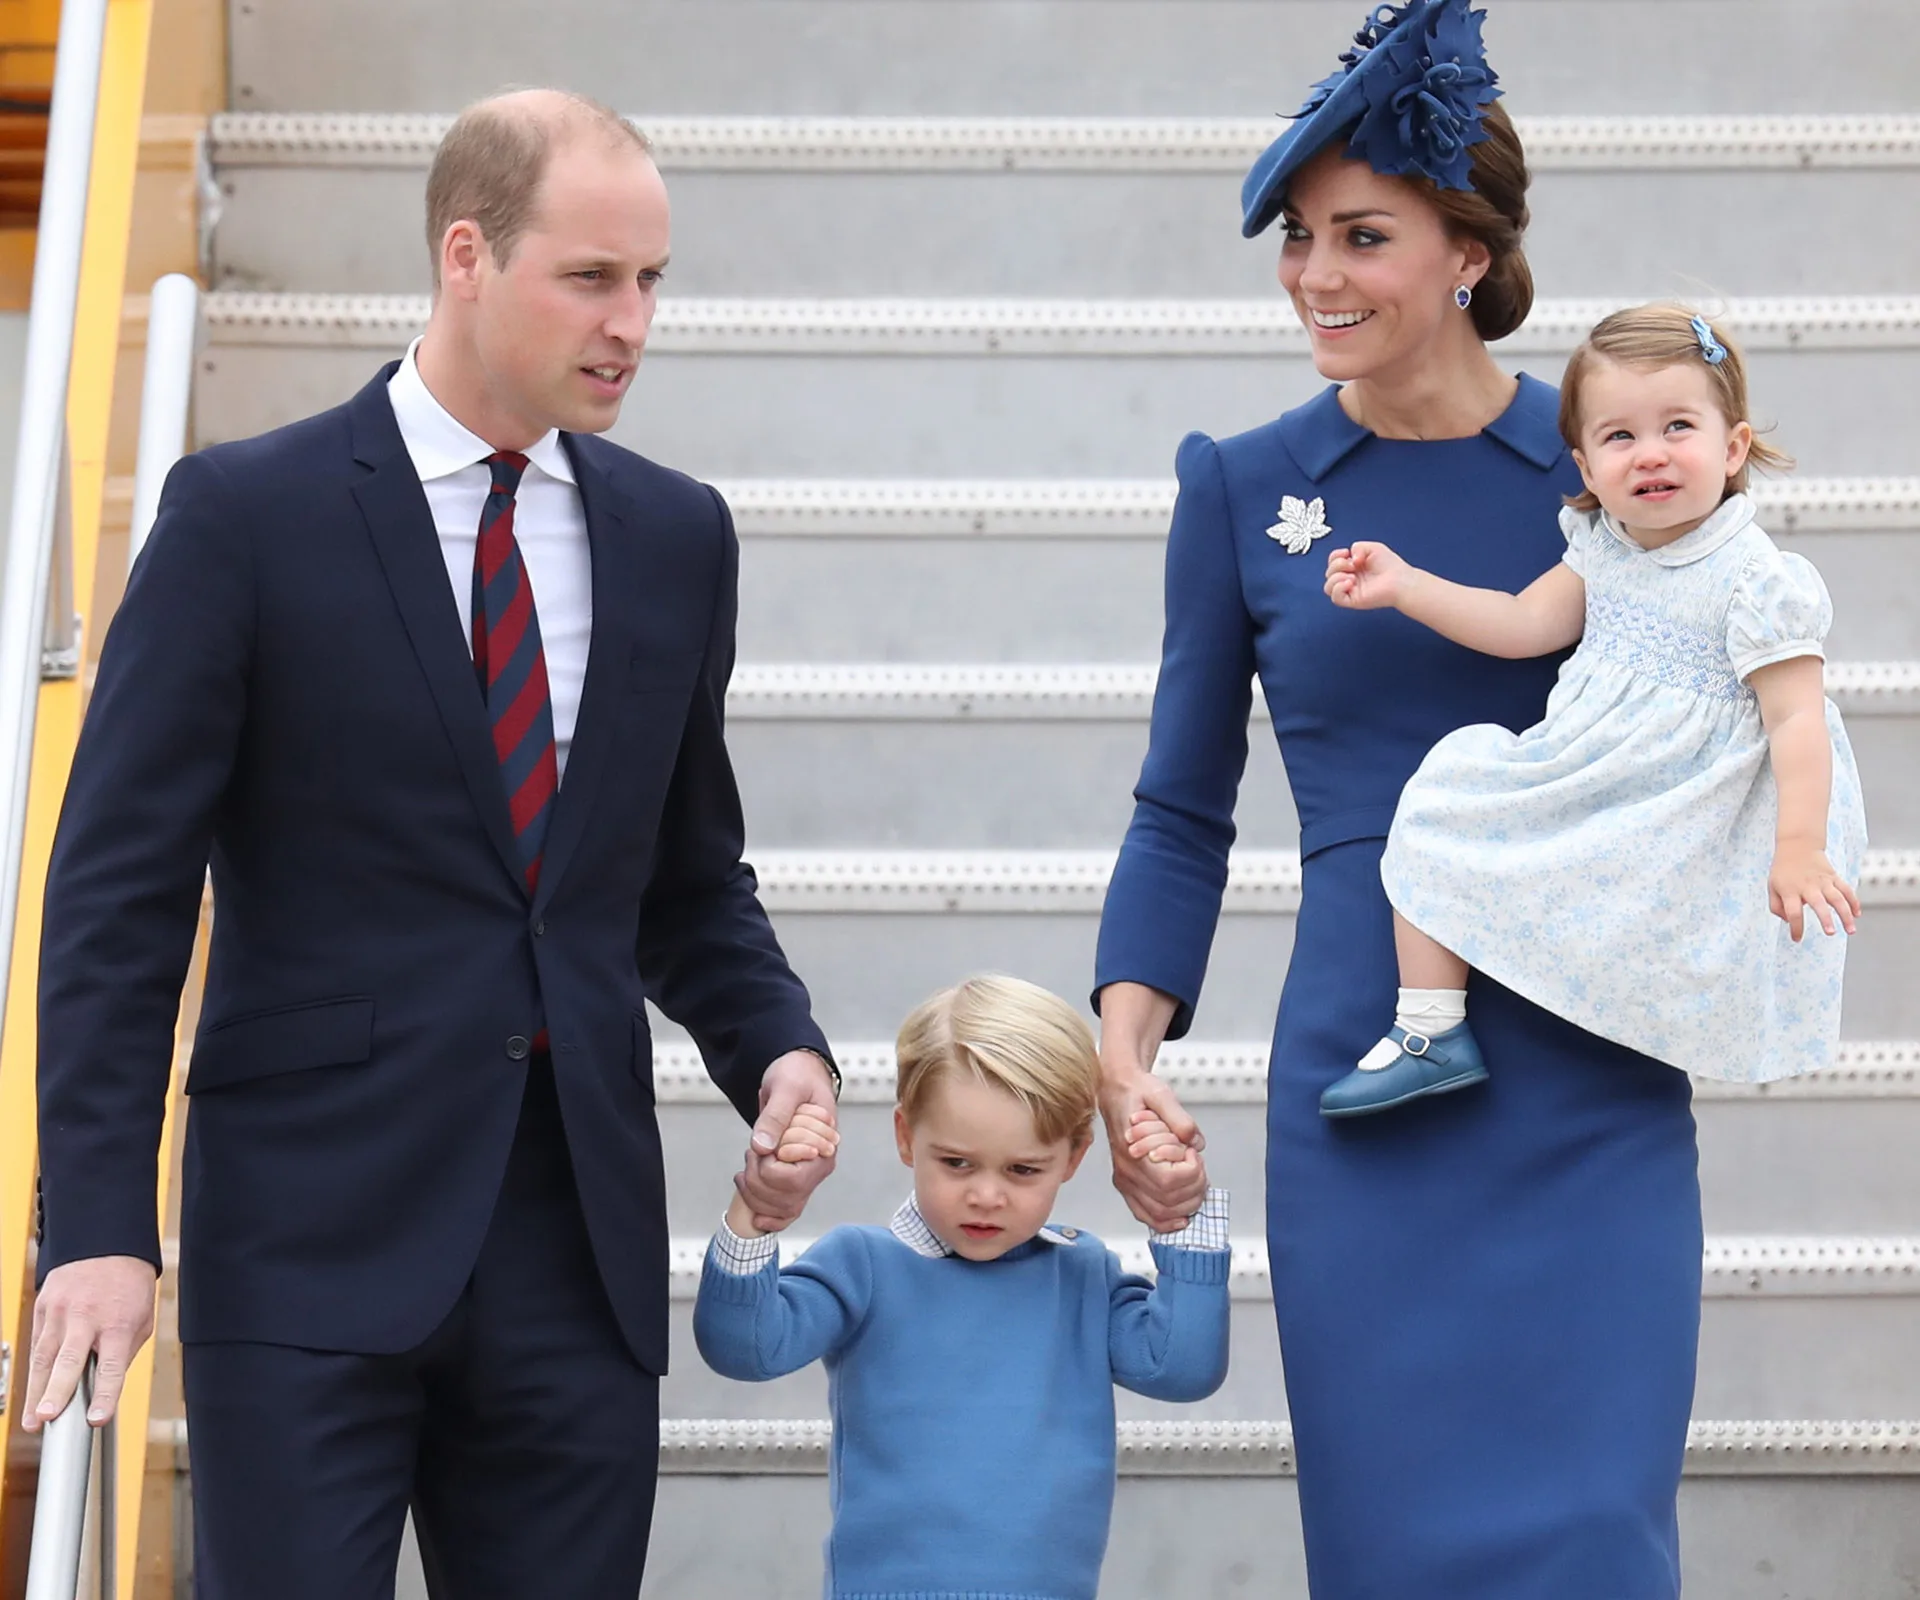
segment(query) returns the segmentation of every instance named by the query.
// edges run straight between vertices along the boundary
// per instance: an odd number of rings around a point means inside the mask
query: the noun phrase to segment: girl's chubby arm
[[[801,1368],[841,1347],[861,1325],[872,1296],[871,1268],[865,1244],[857,1229],[832,1230],[789,1267],[780,1267],[776,1239],[755,1229],[747,1202],[736,1194],[707,1254],[695,1308],[694,1328],[697,1347],[713,1370],[742,1381],[764,1381]],[[816,1159],[833,1151],[838,1132],[804,1106],[796,1116],[778,1155],[781,1160]]]
[[[1364,541],[1330,552],[1324,590],[1337,606],[1358,610],[1394,608],[1452,641],[1485,654],[1512,659],[1537,657],[1563,649],[1580,640],[1584,625],[1585,596],[1583,579],[1564,563],[1559,563],[1517,595],[1457,584],[1408,563],[1382,542]]]
[[[1825,853],[1832,774],[1832,748],[1826,721],[1822,659],[1816,655],[1802,655],[1754,669],[1746,680],[1757,696],[1767,737],[1778,799],[1776,848],[1768,883],[1771,910],[1788,924],[1795,943],[1803,937],[1806,911],[1811,911],[1829,937],[1841,928],[1853,934],[1861,907],[1856,891],[1838,875]]]
[[[1226,1190],[1209,1189],[1198,1214],[1178,1233],[1152,1235],[1151,1248],[1158,1274],[1156,1282],[1122,1271],[1117,1258],[1106,1252],[1109,1305],[1109,1362],[1114,1381],[1132,1391],[1166,1401],[1196,1401],[1213,1393],[1223,1383],[1228,1368],[1231,1254]]]

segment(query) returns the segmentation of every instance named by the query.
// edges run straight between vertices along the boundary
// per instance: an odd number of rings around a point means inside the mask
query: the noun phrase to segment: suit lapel
[[[388,366],[355,398],[350,407],[356,461],[372,470],[353,490],[398,610],[472,798],[493,843],[515,884],[521,881],[519,854],[489,727],[430,509],[386,397],[386,382],[395,368]]]
[[[590,546],[592,614],[588,661],[577,720],[544,851],[536,906],[543,907],[551,899],[580,841],[611,741],[617,736],[627,685],[637,599],[642,589],[637,530],[629,521],[630,503],[572,436],[563,434],[581,497]]]

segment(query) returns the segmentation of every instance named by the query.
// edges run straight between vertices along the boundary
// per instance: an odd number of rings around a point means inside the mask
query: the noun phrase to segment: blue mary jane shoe
[[[1465,1021],[1430,1037],[1392,1026],[1388,1036],[1401,1050],[1392,1063],[1377,1070],[1354,1069],[1327,1089],[1321,1097],[1320,1110],[1328,1119],[1360,1116],[1387,1110],[1417,1098],[1450,1092],[1484,1081],[1488,1076],[1478,1044]]]

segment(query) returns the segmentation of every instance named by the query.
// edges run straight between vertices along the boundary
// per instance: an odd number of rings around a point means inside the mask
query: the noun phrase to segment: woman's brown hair
[[[1584,382],[1599,363],[1648,371],[1695,362],[1709,375],[1715,400],[1729,426],[1751,422],[1744,358],[1738,345],[1726,331],[1708,321],[1709,332],[1725,353],[1721,361],[1711,364],[1693,323],[1699,314],[1685,305],[1651,304],[1616,311],[1597,324],[1570,358],[1560,389],[1559,430],[1569,449],[1582,449],[1580,399]],[[1777,471],[1792,468],[1792,458],[1755,437],[1745,463],[1729,477],[1721,499],[1747,490],[1750,464]],[[1581,511],[1599,510],[1599,502],[1589,489],[1567,499],[1568,506]]]
[[[1488,137],[1472,146],[1472,189],[1443,189],[1420,177],[1408,178],[1442,216],[1451,235],[1470,237],[1484,244],[1492,257],[1489,269],[1472,293],[1469,315],[1481,339],[1492,342],[1516,332],[1530,311],[1534,300],[1534,280],[1521,243],[1531,215],[1525,198],[1531,178],[1521,140],[1504,108],[1496,100],[1482,109],[1481,124]]]

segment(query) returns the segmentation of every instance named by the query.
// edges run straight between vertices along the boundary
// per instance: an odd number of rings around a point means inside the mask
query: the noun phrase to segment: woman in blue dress
[[[1220,908],[1255,675],[1271,712],[1301,822],[1302,898],[1276,1025],[1269,1085],[1268,1238],[1312,1593],[1319,1600],[1656,1600],[1679,1594],[1676,1504],[1693,1389],[1703,1248],[1694,1127],[1686,1076],[1553,1016],[1475,973],[1471,1005],[1492,1078],[1484,1087],[1346,1123],[1322,1117],[1319,1097],[1377,1037],[1397,980],[1380,856],[1401,787],[1437,739],[1463,724],[1538,722],[1560,659],[1501,661],[1458,647],[1392,611],[1342,611],[1322,591],[1327,548],[1376,538],[1456,582],[1517,592],[1562,558],[1557,511],[1581,485],[1557,432],[1555,390],[1501,371],[1485,347],[1520,325],[1533,296],[1524,256],[1526,165],[1464,0],[1421,0],[1370,18],[1344,62],[1247,178],[1245,233],[1282,221],[1281,276],[1331,388],[1271,424],[1219,442],[1194,434],[1178,450],[1179,497],[1168,541],[1164,650],[1148,754],[1102,920],[1096,980],[1115,1182],[1150,1226],[1172,1224],[1198,1201],[1185,1168],[1154,1164],[1128,1131],[1147,1108],[1184,1136],[1194,1125],[1150,1068],[1160,1044],[1188,1029]]]

